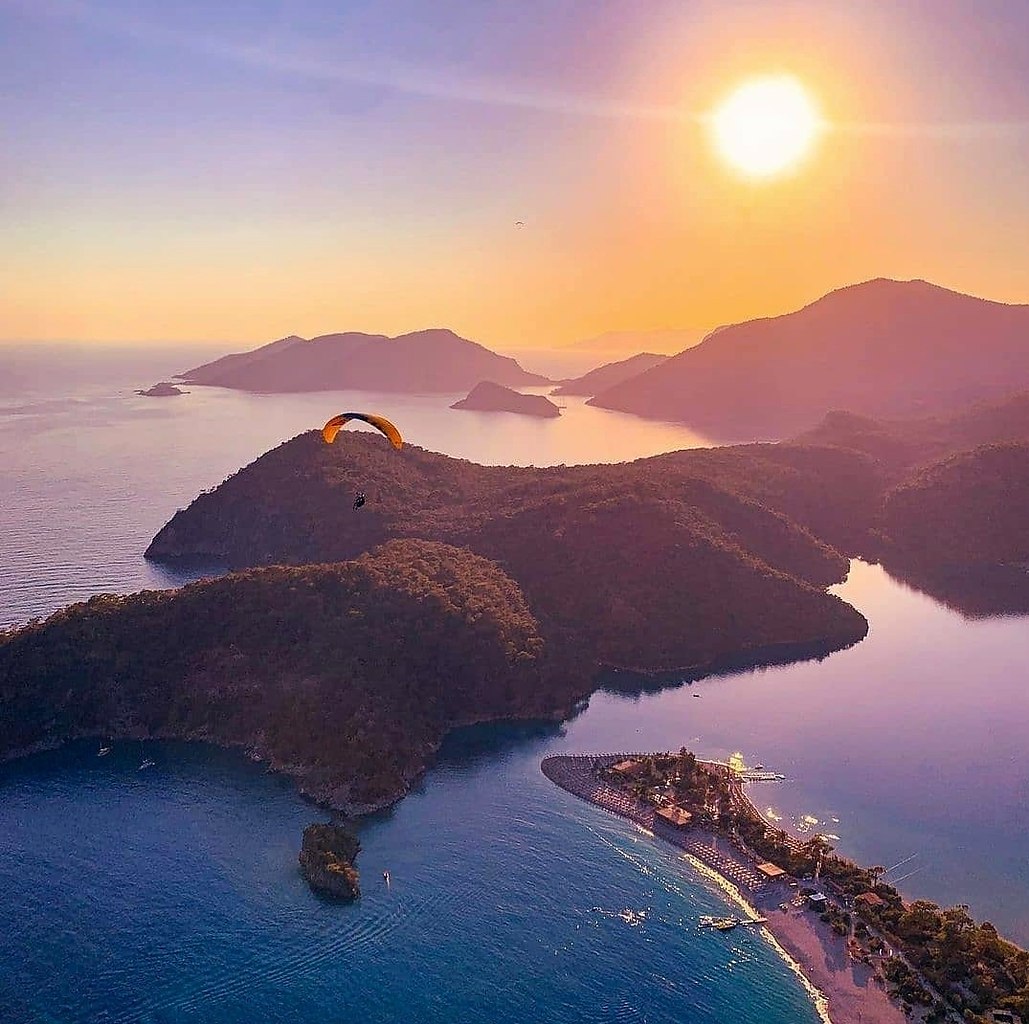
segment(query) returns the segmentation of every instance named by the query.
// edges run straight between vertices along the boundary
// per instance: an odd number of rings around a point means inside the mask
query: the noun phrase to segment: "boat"
[[[98,757],[102,757],[106,756],[110,754],[112,747],[108,746],[101,745],[98,752]]]
[[[388,887],[390,884],[390,874],[388,870],[384,870],[382,874],[385,883]]]
[[[733,916],[723,917],[715,917],[707,915],[700,918],[699,922],[702,927],[709,927],[716,930],[725,931],[735,928],[739,922],[737,918]]]

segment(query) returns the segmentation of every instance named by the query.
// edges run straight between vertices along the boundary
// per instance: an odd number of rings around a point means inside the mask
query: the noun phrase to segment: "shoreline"
[[[823,1024],[908,1024],[917,1017],[908,1017],[874,980],[875,970],[851,959],[844,938],[836,935],[812,912],[791,906],[798,893],[785,882],[759,882],[754,869],[754,862],[717,834],[694,828],[687,834],[668,835],[654,828],[653,810],[631,805],[625,796],[594,777],[591,790],[584,771],[595,760],[613,761],[632,754],[546,757],[540,769],[551,782],[573,795],[637,825],[646,835],[679,848],[683,858],[700,875],[719,887],[727,899],[750,916],[766,918],[757,929],[804,985]],[[791,904],[788,911],[780,910],[781,903]]]

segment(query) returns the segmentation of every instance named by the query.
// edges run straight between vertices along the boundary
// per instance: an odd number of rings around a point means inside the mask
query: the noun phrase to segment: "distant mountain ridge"
[[[629,379],[666,361],[668,356],[646,352],[642,352],[623,360],[603,364],[593,369],[579,377],[562,382],[560,386],[552,391],[551,395],[593,396],[625,380]]]
[[[867,416],[894,418],[948,414],[976,401],[995,399],[1029,386],[1029,305],[1010,305],[965,295],[926,282],[878,279],[838,289],[793,313],[732,325],[713,332],[700,344],[639,375],[601,392],[589,404],[657,419],[680,421],[721,440],[782,438],[810,429],[832,408]]]
[[[611,354],[619,354],[643,351],[673,354],[695,345],[705,337],[705,330],[691,328],[673,329],[631,330],[610,331],[569,344],[565,348],[571,350],[584,350],[588,352],[605,352]]]
[[[429,329],[394,337],[353,332],[322,335],[308,340],[293,335],[247,352],[231,354],[176,375],[188,384],[217,386],[259,393],[282,393],[348,389],[396,392],[465,392],[482,380],[516,386],[548,384],[548,378],[524,370],[514,359],[500,355],[475,342],[464,339],[448,329]]]

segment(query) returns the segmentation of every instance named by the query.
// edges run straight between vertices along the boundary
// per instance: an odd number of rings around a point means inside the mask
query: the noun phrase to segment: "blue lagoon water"
[[[1014,937],[1029,941],[1029,862],[1025,839],[1029,793],[1029,699],[1024,682],[1029,642],[1026,618],[968,619],[858,561],[839,592],[867,615],[872,627],[865,642],[822,661],[749,672],[643,695],[596,694],[585,711],[559,729],[480,728],[455,735],[421,786],[394,810],[361,824],[363,898],[346,908],[312,896],[295,868],[300,832],[321,813],[298,799],[290,785],[233,753],[180,744],[121,744],[105,759],[87,742],[0,767],[0,1021],[43,1022],[456,1021],[815,1022],[815,1007],[800,982],[764,940],[741,929],[718,936],[698,932],[697,916],[724,910],[724,897],[671,850],[550,785],[537,768],[547,753],[689,746],[710,757],[736,750],[789,774],[789,782],[754,789],[760,803],[795,825],[809,815],[848,855],[888,865],[910,857],[893,875],[906,893],[970,905]],[[18,363],[18,387],[0,385],[0,622],[22,621],[99,590],[175,585],[179,580],[140,558],[148,539],[176,508],[276,443],[351,403],[354,395],[246,396],[209,390],[170,400],[136,398],[130,392],[188,364],[169,355],[168,365],[116,362],[86,376],[73,365],[64,377],[40,376],[38,360]],[[560,421],[540,423],[447,410],[448,397],[365,396],[361,403],[391,412],[424,446],[483,461],[542,464],[631,458],[700,441],[683,430],[572,404]]]

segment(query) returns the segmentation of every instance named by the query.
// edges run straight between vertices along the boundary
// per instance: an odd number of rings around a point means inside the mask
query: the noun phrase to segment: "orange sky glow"
[[[434,80],[415,96],[378,87],[370,111],[352,112],[325,83],[293,120],[295,81],[279,68],[230,67],[198,97],[180,89],[182,119],[138,116],[98,86],[90,116],[104,122],[91,137],[76,135],[63,95],[46,98],[24,153],[7,227],[0,288],[0,338],[23,339],[264,341],[283,335],[355,330],[393,334],[442,325],[495,347],[520,348],[562,344],[608,331],[689,328],[701,333],[720,324],[789,311],[836,287],[872,277],[920,278],[1003,301],[1029,302],[1029,195],[1019,184],[1027,133],[991,128],[997,99],[967,67],[944,66],[950,36],[912,48],[917,26],[853,13],[862,7],[797,4],[794,17],[771,18],[751,5],[698,5],[690,16],[638,19],[606,45],[603,73],[588,66],[579,82],[516,64],[489,86],[502,94],[505,82],[545,80],[547,99],[524,104],[447,94]],[[715,153],[704,117],[736,86],[757,74],[793,74],[814,99],[828,124],[809,156],[784,175],[754,182],[736,173]],[[146,78],[147,47],[181,45],[137,32],[127,41],[123,84]],[[559,98],[602,95],[611,113],[579,110]],[[73,25],[75,33],[111,35],[107,23]],[[42,39],[42,28],[22,14],[18,31]],[[186,63],[187,49],[163,55],[163,60]],[[256,94],[241,99],[239,78]]]

